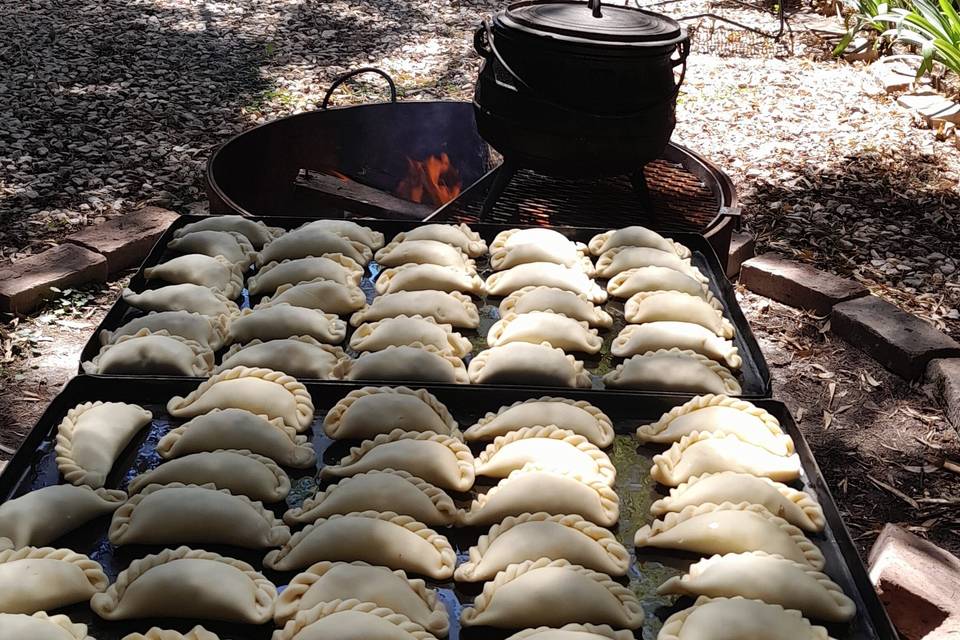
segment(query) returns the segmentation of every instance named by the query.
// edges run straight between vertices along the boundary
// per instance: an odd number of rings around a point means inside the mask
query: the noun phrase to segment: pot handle
[[[687,68],[687,61],[691,48],[691,42],[689,38],[686,39],[677,44],[677,51],[679,55],[678,59],[672,61],[672,65],[674,68],[679,65],[683,65],[682,66],[679,78],[676,83],[676,87],[672,97],[675,97],[678,93],[680,88],[684,81]]]
[[[335,78],[326,93],[322,101],[320,109],[325,110],[328,108],[330,99],[334,91],[341,85],[349,79],[355,76],[365,73],[375,73],[383,77],[386,81],[390,90],[390,100],[393,104],[397,102],[397,93],[396,86],[392,78],[384,71],[378,68],[372,67],[362,67],[347,72]]]

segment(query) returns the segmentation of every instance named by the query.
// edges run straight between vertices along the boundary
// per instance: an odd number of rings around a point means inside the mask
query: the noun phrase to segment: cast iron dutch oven
[[[674,129],[676,97],[684,77],[690,41],[685,28],[667,16],[630,7],[601,4],[600,0],[526,0],[514,3],[477,29],[474,40],[476,51],[485,58],[476,87],[474,102],[478,131],[501,154],[520,165],[559,175],[613,175],[631,173],[663,152]],[[680,65],[679,79],[674,73]]]

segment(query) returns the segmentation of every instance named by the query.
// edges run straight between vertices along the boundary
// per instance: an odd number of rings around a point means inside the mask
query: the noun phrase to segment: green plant
[[[922,62],[917,71],[918,79],[925,73],[931,70],[935,61],[955,73],[960,73],[960,15],[951,0],[912,0],[912,8],[897,8],[876,17],[877,21],[894,25],[885,31],[883,35],[894,40],[918,46],[921,52]]]
[[[888,15],[893,8],[902,5],[902,0],[843,0],[843,5],[847,10],[845,21],[847,31],[833,51],[833,55],[837,56],[842,55],[858,33],[866,30],[881,33],[887,29],[886,25],[877,18],[881,16]]]

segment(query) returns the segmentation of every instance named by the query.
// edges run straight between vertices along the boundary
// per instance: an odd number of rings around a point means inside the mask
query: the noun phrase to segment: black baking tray
[[[743,360],[741,371],[736,374],[743,390],[741,396],[745,398],[769,397],[771,393],[769,369],[755,338],[737,302],[734,291],[711,245],[702,235],[691,233],[673,233],[670,237],[690,248],[693,262],[709,278],[711,291],[723,303],[725,316],[733,323],[736,333],[733,341]],[[592,374],[594,388],[603,389],[600,378],[623,360],[610,355],[611,342],[626,324],[623,318],[623,301],[611,300],[602,306],[614,317],[614,327],[600,331],[605,340],[601,351],[598,355],[575,354]],[[130,288],[138,292],[165,284],[157,280],[147,281],[143,275],[143,268],[153,266],[178,255],[165,249],[176,230],[189,223],[201,220],[203,216],[181,216],[159,239],[141,267],[130,281]],[[100,351],[100,331],[115,329],[143,313],[118,298],[86,344],[81,354],[81,362],[91,360]],[[499,317],[500,297],[489,296],[477,301],[481,318],[478,330],[457,330],[474,343],[474,355],[486,347],[485,337],[488,329]],[[383,233],[387,243],[398,233],[419,226],[419,222],[370,219],[361,219],[356,221]],[[557,231],[584,243],[606,228],[556,227]],[[525,226],[477,223],[469,225],[489,243],[502,230]],[[360,286],[371,301],[375,295],[374,280],[381,268],[374,262],[370,262]],[[270,217],[261,219],[270,226],[292,229],[308,222],[301,218]],[[259,299],[251,300],[245,288],[237,301],[243,309],[257,303]],[[478,270],[484,278],[491,272],[487,264],[487,257],[477,260]],[[348,328],[348,335],[342,346],[346,347],[352,328]],[[349,355],[357,356],[347,347]],[[218,363],[223,354],[217,354]],[[624,391],[608,390],[615,393]]]
[[[160,463],[154,445],[176,420],[169,419],[164,403],[173,395],[184,395],[196,387],[196,381],[187,378],[173,379],[100,378],[81,376],[71,380],[49,406],[0,477],[0,502],[45,486],[61,482],[55,462],[54,443],[57,427],[69,409],[83,402],[98,400],[136,402],[155,413],[151,426],[142,430],[120,457],[107,481],[107,487],[125,489],[131,477]],[[773,414],[794,440],[804,474],[795,486],[816,495],[828,521],[825,533],[809,536],[825,554],[827,572],[857,604],[858,616],[848,625],[828,625],[831,637],[837,640],[895,640],[897,636],[885,614],[809,448],[785,406],[774,400],[759,400],[755,403]],[[648,475],[652,456],[663,448],[639,447],[632,434],[638,425],[652,421],[689,397],[610,394],[587,390],[556,391],[552,394],[594,403],[613,420],[617,436],[608,452],[618,471],[616,489],[621,498],[621,519],[614,531],[632,554],[634,530],[650,521],[649,504],[667,490],[654,484]],[[663,580],[684,570],[696,556],[645,549],[622,582],[632,588],[644,604],[648,620],[635,637],[654,640],[663,620],[677,610],[692,604],[692,600],[656,596],[656,588]],[[445,403],[463,429],[498,407],[542,395],[541,391],[512,387],[445,385],[423,386]],[[112,582],[132,559],[157,552],[160,548],[136,546],[114,548],[106,538],[110,517],[101,517],[50,545],[71,548],[100,561]],[[347,393],[364,385],[356,383],[306,382],[317,411],[310,435],[318,453],[318,467],[338,461],[352,443],[331,441],[322,433],[322,419],[328,409]],[[89,634],[99,640],[119,640],[126,633],[145,630],[154,625],[186,631],[197,621],[160,619],[117,622],[102,621],[83,603],[58,611],[89,625]],[[482,586],[427,581],[438,590],[451,615],[451,640],[503,640],[510,632],[474,628],[461,631],[457,622],[459,609],[479,592]],[[203,621],[205,627],[233,640],[268,640],[272,626],[247,626]],[[288,470],[294,487],[287,504],[296,505],[316,488],[315,470]],[[437,529],[450,539],[461,561],[485,528]],[[260,570],[263,553],[202,544],[205,549],[248,561]],[[296,572],[263,572],[281,589]],[[460,507],[469,502],[470,494],[452,494]],[[477,479],[480,492],[493,483],[488,479]],[[279,504],[273,508],[280,515],[288,505]]]

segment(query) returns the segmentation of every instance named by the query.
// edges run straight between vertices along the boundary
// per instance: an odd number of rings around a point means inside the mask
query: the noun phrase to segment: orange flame
[[[438,206],[446,203],[456,198],[460,194],[462,184],[459,173],[452,165],[450,159],[446,153],[441,153],[439,157],[431,155],[421,162],[408,157],[408,174],[400,181],[395,190],[394,194],[410,201]]]
[[[338,178],[345,182],[349,182],[350,178],[346,175],[334,169],[325,167],[318,170],[323,174]]]

